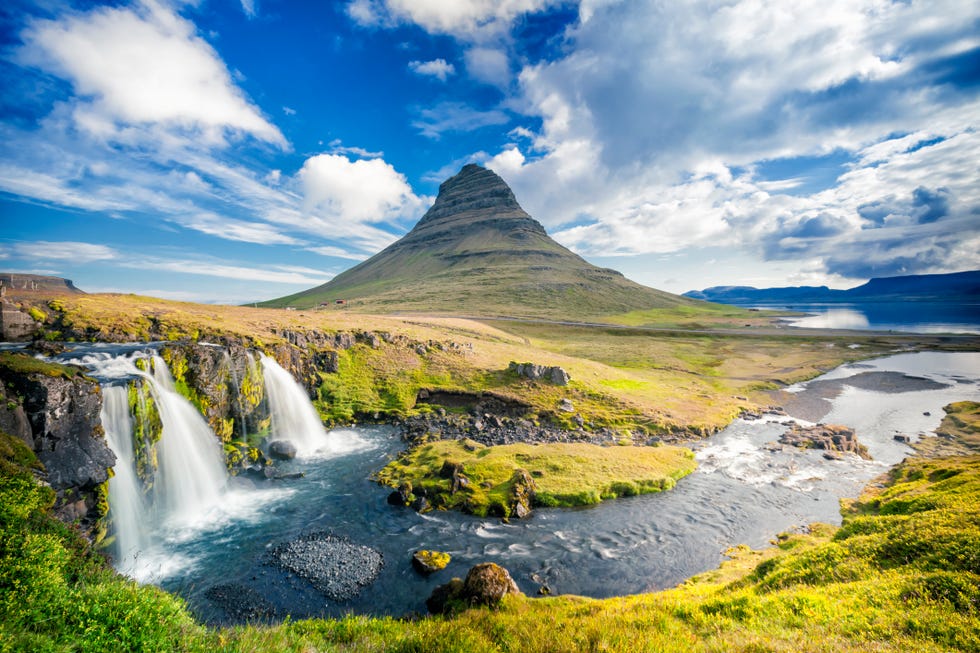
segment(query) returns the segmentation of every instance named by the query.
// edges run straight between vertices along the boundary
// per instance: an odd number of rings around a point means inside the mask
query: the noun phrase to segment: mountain
[[[0,272],[0,287],[5,293],[18,294],[29,294],[35,292],[83,293],[70,280],[58,277],[31,274],[9,273]]]
[[[540,317],[578,319],[657,308],[694,307],[702,303],[637,284],[614,270],[596,267],[550,238],[541,224],[523,210],[509,187],[495,172],[471,163],[441,185],[435,203],[408,234],[376,255],[318,287],[261,304],[265,306],[305,308],[342,301],[364,312],[416,312],[466,315]]]
[[[683,296],[714,302],[740,305],[751,304],[817,303],[828,303],[917,301],[958,303],[980,301],[980,270],[947,274],[915,275],[875,278],[860,286],[846,290],[835,290],[822,286],[808,286],[761,289],[744,286],[717,286],[698,291],[687,292]]]

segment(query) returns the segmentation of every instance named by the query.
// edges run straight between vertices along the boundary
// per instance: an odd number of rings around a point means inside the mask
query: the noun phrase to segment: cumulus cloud
[[[413,72],[420,75],[433,77],[442,81],[446,81],[449,76],[455,74],[455,66],[444,59],[439,58],[437,59],[423,62],[418,60],[410,61],[408,65],[409,69]]]
[[[952,0],[937,4],[835,1],[824,4],[736,2],[649,3],[607,1],[582,3],[578,23],[567,30],[563,57],[524,67],[519,76],[520,94],[507,105],[541,122],[525,143],[507,146],[490,158],[530,212],[554,229],[560,241],[587,255],[673,253],[690,247],[733,246],[777,260],[798,260],[823,267],[824,274],[853,275],[871,270],[940,271],[974,266],[978,259],[956,243],[969,241],[980,229],[975,218],[980,202],[973,173],[980,158],[975,130],[980,104],[968,83],[954,81],[967,74],[963,57],[978,51],[970,26],[980,19],[980,8]],[[828,155],[844,152],[844,168],[816,189],[806,177],[767,178],[758,172],[757,164]],[[862,263],[862,247],[878,253]]]
[[[68,14],[58,19],[33,21],[23,34],[25,45],[22,56],[25,61],[69,80],[75,88],[74,117],[77,125],[90,133],[116,137],[129,125],[157,125],[170,129],[195,131],[217,143],[228,133],[246,134],[282,147],[286,146],[285,138],[244,95],[234,83],[227,67],[212,47],[197,35],[195,25],[162,5],[149,2],[134,8],[100,8],[84,14]]]
[[[381,223],[418,210],[421,200],[414,194],[405,177],[383,160],[375,159],[351,161],[348,157],[332,154],[320,154],[307,159],[299,173],[303,186],[306,210],[310,212],[348,223]]]

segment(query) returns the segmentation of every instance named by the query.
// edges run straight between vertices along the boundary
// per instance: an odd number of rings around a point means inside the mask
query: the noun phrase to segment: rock
[[[463,583],[463,598],[472,605],[496,605],[508,594],[521,594],[520,590],[506,569],[494,563],[481,563],[470,569]]]
[[[445,568],[451,560],[450,554],[442,552],[429,550],[421,550],[414,553],[412,559],[413,567],[420,573],[424,575],[429,575]]]
[[[352,543],[344,538],[337,537],[327,533],[319,532],[302,536],[294,540],[277,545],[271,552],[266,564],[291,572],[308,581],[319,591],[332,600],[340,602],[350,600],[359,594],[361,589],[374,581],[384,565],[382,553],[372,548]]]
[[[19,342],[30,341],[39,329],[39,324],[32,319],[28,314],[20,311],[17,305],[3,299],[0,303],[0,341],[7,342]]]
[[[558,408],[559,411],[571,413],[576,411],[572,402],[572,401],[566,398],[560,400]]]
[[[549,381],[555,385],[564,386],[568,384],[570,380],[568,373],[561,368],[556,366],[547,367],[530,363],[519,363],[511,361],[507,370],[514,372],[519,376],[533,381],[541,379]]]
[[[269,455],[274,458],[281,460],[290,460],[295,458],[297,454],[296,446],[291,442],[287,440],[276,440],[269,443]]]
[[[205,593],[205,597],[224,611],[228,618],[235,622],[242,623],[269,620],[275,615],[275,606],[253,588],[237,583],[230,583],[211,586]]]
[[[519,518],[524,518],[530,515],[534,501],[536,489],[535,483],[532,477],[526,470],[518,469],[513,473],[509,505],[510,515]]]
[[[846,426],[818,424],[810,427],[804,427],[794,423],[780,438],[778,442],[805,449],[809,448],[822,449],[829,453],[853,453],[865,459],[871,459],[866,447],[858,442],[854,430]],[[839,459],[839,456],[832,456],[828,459]]]
[[[426,602],[427,609],[434,614],[445,614],[453,611],[456,607],[485,606],[493,606],[499,604],[503,597],[510,594],[523,595],[506,569],[494,563],[481,563],[470,569],[464,581],[454,577],[449,583],[437,587]]]
[[[408,506],[412,504],[414,498],[413,491],[413,487],[411,482],[406,480],[399,484],[398,488],[390,494],[387,499],[387,503],[391,505]]]
[[[909,444],[911,440],[910,436],[903,434],[896,434],[893,439],[898,442]]]
[[[98,383],[70,366],[60,368],[64,373],[57,373],[58,368],[53,366],[51,375],[41,372],[21,372],[11,368],[0,367],[0,381],[6,401],[0,411],[8,413],[1,422],[33,449],[46,471],[45,480],[56,491],[55,514],[68,523],[78,521],[83,534],[96,539],[99,520],[103,517],[104,503],[100,498],[100,486],[107,481],[116,458],[106,442],[101,421],[102,394]]]
[[[453,578],[448,583],[436,587],[430,596],[426,601],[426,607],[431,614],[444,614],[452,612],[453,602],[459,602],[463,587],[463,581],[458,578]]]

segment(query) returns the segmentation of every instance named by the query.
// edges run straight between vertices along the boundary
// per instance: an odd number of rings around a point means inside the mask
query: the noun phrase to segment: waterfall
[[[271,429],[270,440],[282,439],[291,441],[296,447],[298,456],[307,457],[330,448],[330,441],[319,416],[302,386],[272,358],[262,354],[261,363],[271,419]]]
[[[143,375],[151,381],[151,389],[160,414],[163,430],[158,446],[158,470],[155,491],[155,502],[166,519],[186,523],[204,515],[219,503],[227,476],[221,448],[211,428],[193,405],[176,391],[173,379],[163,359],[153,355],[153,375]]]
[[[113,476],[109,482],[109,494],[110,516],[115,528],[115,539],[114,546],[118,568],[124,573],[131,574],[135,569],[139,554],[149,546],[149,535],[145,519],[147,510],[135,470],[135,460],[133,444],[133,421],[129,406],[127,386],[112,385],[104,388],[101,418],[109,446],[117,458]]]

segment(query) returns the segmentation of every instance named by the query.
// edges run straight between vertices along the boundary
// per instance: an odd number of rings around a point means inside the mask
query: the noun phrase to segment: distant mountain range
[[[803,286],[760,289],[746,286],[720,286],[684,293],[686,297],[720,303],[740,305],[765,304],[800,304],[878,302],[980,302],[980,270],[946,274],[915,275],[875,278],[860,286],[845,290],[836,290],[823,286]]]
[[[27,293],[39,291],[51,291],[60,292],[83,293],[70,280],[59,277],[30,274],[0,272],[0,287],[6,292],[10,292],[14,294]]]
[[[522,209],[508,185],[494,172],[471,163],[441,185],[436,201],[409,233],[379,253],[320,286],[293,295],[266,302],[259,306],[308,308],[323,305],[350,305],[360,312],[388,313],[405,312],[568,319],[593,318],[639,310],[680,308],[689,312],[708,309],[704,304],[630,281],[617,271],[594,266],[549,237],[543,226]]]

